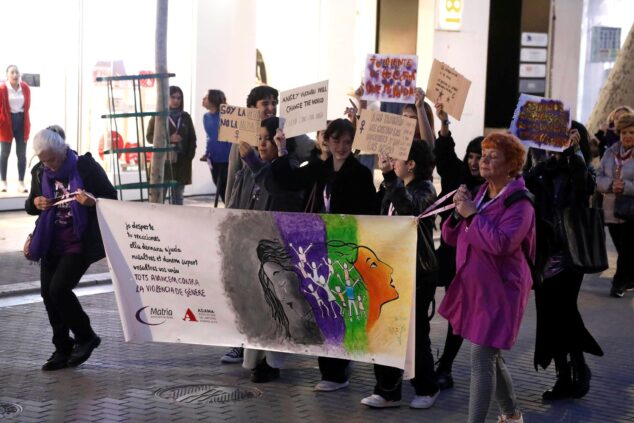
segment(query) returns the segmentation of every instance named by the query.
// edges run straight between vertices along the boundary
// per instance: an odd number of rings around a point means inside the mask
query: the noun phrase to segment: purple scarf
[[[84,185],[77,169],[78,154],[67,147],[66,157],[61,167],[56,172],[50,169],[45,167],[42,173],[41,188],[43,196],[51,200],[55,199],[55,192],[54,185],[56,180],[68,179],[71,192],[75,192],[78,188],[84,189]],[[54,236],[54,224],[56,212],[56,205],[42,212],[36,223],[36,227],[31,242],[29,249],[29,255],[33,261],[38,261],[46,256],[51,246]],[[86,208],[76,201],[71,201],[70,203],[73,219],[73,233],[81,240],[87,227],[88,217]]]

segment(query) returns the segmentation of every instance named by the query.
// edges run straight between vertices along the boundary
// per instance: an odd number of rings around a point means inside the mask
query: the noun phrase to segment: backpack
[[[534,208],[535,202],[535,196],[526,189],[522,189],[514,192],[504,200],[504,206],[507,208],[518,201],[527,200]],[[543,280],[543,273],[537,269],[535,263],[531,259],[527,250],[522,245],[521,248],[530,270],[532,281],[532,289],[538,288],[541,284]]]

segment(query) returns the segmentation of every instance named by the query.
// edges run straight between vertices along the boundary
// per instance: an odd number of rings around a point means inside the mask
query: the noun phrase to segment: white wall
[[[332,0],[259,0],[257,4],[257,46],[261,52],[267,67],[268,84],[281,91],[323,80],[329,79],[329,94],[328,119],[343,117],[343,112],[349,105],[347,93],[360,85],[366,54],[374,52],[376,35],[376,0],[348,0],[344,1]]]
[[[193,9],[192,46],[191,55],[187,67],[191,67],[191,75],[187,75],[191,81],[190,95],[191,99],[190,112],[194,121],[198,140],[196,155],[193,162],[193,184],[186,188],[186,195],[215,192],[207,164],[198,160],[205,151],[206,139],[203,123],[203,116],[206,111],[201,105],[202,99],[208,89],[221,89],[226,95],[229,103],[240,105],[244,105],[249,91],[253,88],[255,80],[256,42],[256,13],[255,0],[217,0],[213,1],[195,0]]]
[[[583,2],[576,0],[553,0],[555,18],[554,22],[553,35],[551,74],[550,86],[551,90],[548,96],[562,101],[566,106],[570,107],[572,119],[577,119],[578,84],[580,71],[581,49],[581,29],[584,11]]]
[[[434,15],[431,11],[435,4],[435,0],[419,0],[419,58],[421,62],[418,83],[422,87],[426,87],[432,62],[434,58],[449,64],[471,81],[471,85],[462,116],[460,122],[450,117],[450,129],[456,143],[456,152],[460,158],[463,154],[469,141],[477,136],[482,135],[484,128],[484,122],[488,43],[488,35],[490,0],[472,0],[464,2],[462,29],[458,32],[433,30],[433,40],[431,49],[428,40],[432,31],[430,27],[435,29]],[[436,118],[436,128],[439,129],[439,122]],[[429,57],[430,49],[433,56]]]

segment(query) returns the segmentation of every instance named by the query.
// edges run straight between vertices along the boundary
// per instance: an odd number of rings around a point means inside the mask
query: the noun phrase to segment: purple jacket
[[[442,227],[442,236],[446,243],[457,247],[456,264],[456,274],[438,310],[451,324],[455,333],[478,345],[508,349],[515,343],[532,285],[531,272],[522,249],[528,252],[533,261],[535,256],[535,220],[533,204],[525,200],[516,201],[507,208],[503,201],[515,191],[525,189],[524,179],[520,176],[508,184],[506,190],[468,222],[462,219],[457,225],[453,219],[448,219]],[[476,203],[483,196],[488,184],[483,184],[476,197]]]

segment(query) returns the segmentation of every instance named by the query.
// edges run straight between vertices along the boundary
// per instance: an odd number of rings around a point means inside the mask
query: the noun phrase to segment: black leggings
[[[82,254],[68,254],[60,257],[48,257],[42,261],[41,270],[41,293],[53,333],[52,341],[58,351],[68,353],[72,350],[75,341],[70,337],[69,330],[73,332],[77,342],[84,342],[88,340],[94,335],[89,318],[82,308],[78,299],[72,291],[77,285],[90,264]]]
[[[415,363],[415,376],[411,382],[418,396],[429,396],[435,394],[438,390],[434,375],[434,364],[430,339],[430,325],[428,312],[435,293],[435,281],[431,283],[421,283],[421,288],[417,290],[416,294]],[[374,370],[377,382],[374,389],[374,393],[380,395],[387,400],[396,401],[401,400],[401,391],[403,371],[397,368],[380,365],[374,365]]]
[[[617,252],[617,261],[616,272],[613,279],[613,287],[620,289],[630,288],[634,282],[634,220],[620,224],[609,224],[608,228]]]

